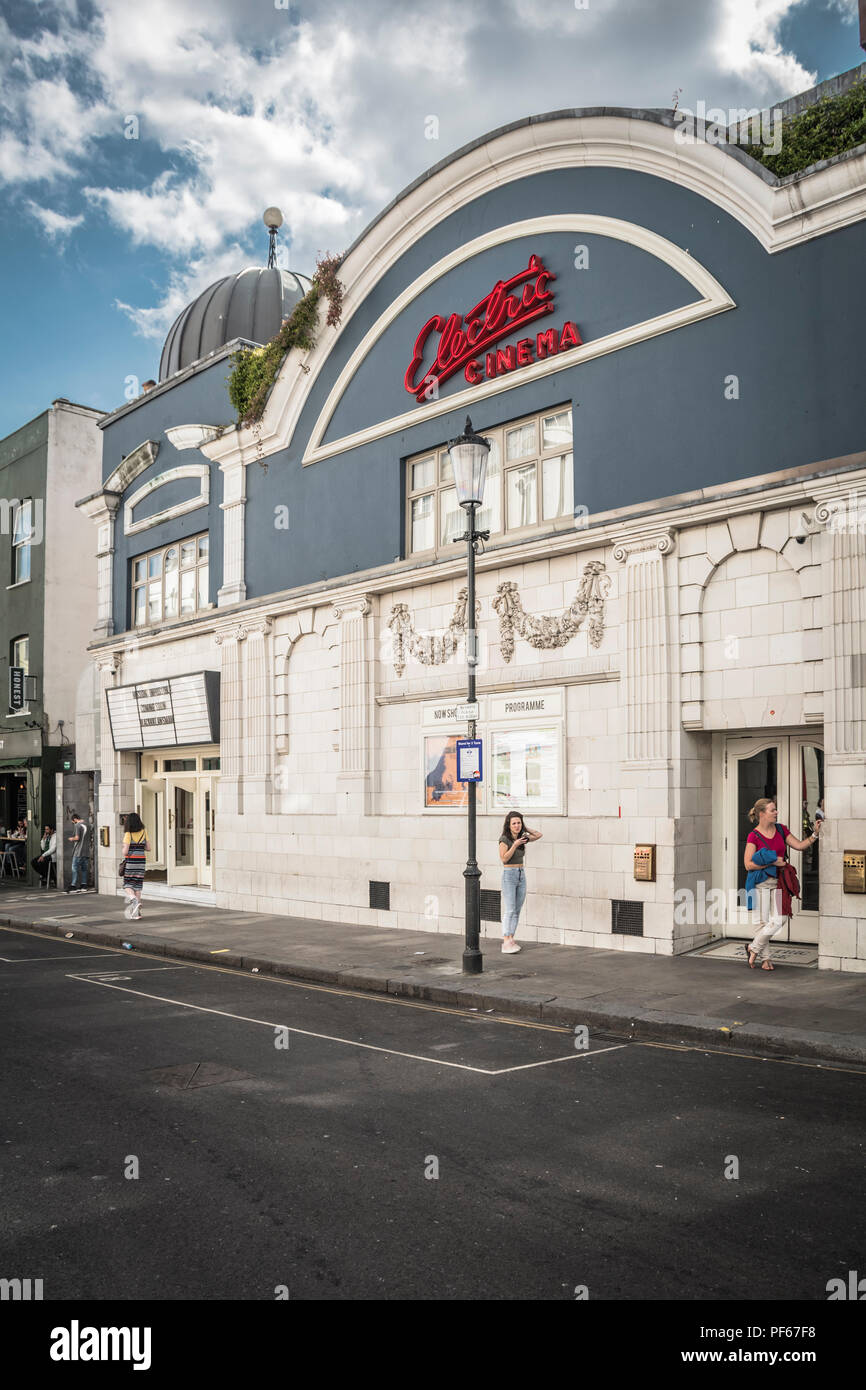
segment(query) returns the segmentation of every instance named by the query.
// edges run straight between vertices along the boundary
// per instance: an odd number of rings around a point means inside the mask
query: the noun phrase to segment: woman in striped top
[[[128,899],[123,913],[129,920],[137,920],[141,915],[141,898],[146,862],[146,855],[151,849],[143,823],[137,813],[132,812],[126,818],[126,831],[123,841],[125,859],[123,884]]]

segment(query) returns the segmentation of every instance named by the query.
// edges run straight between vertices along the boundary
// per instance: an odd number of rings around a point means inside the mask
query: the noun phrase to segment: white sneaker
[[[510,945],[503,944],[501,949],[503,954],[511,954],[520,952],[522,948],[512,941]]]
[[[124,916],[128,919],[130,919],[132,915],[134,907],[134,901],[128,901],[124,908]]]

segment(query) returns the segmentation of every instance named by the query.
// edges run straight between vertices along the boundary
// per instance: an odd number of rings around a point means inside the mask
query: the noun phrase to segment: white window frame
[[[537,807],[523,803],[519,808],[528,816],[567,816],[567,753],[566,730],[567,704],[565,687],[538,686],[516,691],[491,691],[479,698],[479,719],[476,724],[476,737],[483,741],[483,779],[477,799],[477,810],[480,815],[503,816],[508,808],[495,801],[493,775],[493,736],[499,732],[530,732],[535,729],[551,729],[557,733],[557,799],[551,806]],[[418,732],[420,804],[420,814],[440,816],[466,815],[467,806],[426,806],[426,768],[425,739],[434,735],[444,738],[468,738],[467,725],[453,718],[453,707],[462,702],[460,698],[450,702],[423,705]],[[496,705],[507,700],[530,700],[544,696],[551,709],[500,716],[495,713]]]
[[[494,774],[494,737],[500,733],[518,734],[552,730],[556,736],[557,776],[556,799],[552,805],[536,806],[524,798],[513,804],[529,819],[535,816],[562,816],[566,815],[565,798],[566,765],[565,717],[540,714],[534,718],[499,720],[489,723],[485,730],[484,776],[487,787],[487,814],[505,816],[511,804],[499,803],[495,797]]]
[[[499,476],[494,480],[488,475],[485,498],[489,507],[491,485],[499,485],[499,529],[491,532],[491,542],[512,539],[518,540],[560,529],[572,529],[574,525],[574,501],[566,514],[547,520],[543,520],[543,464],[565,454],[570,456],[573,477],[573,408],[569,401],[479,432],[497,443],[499,458]],[[453,482],[442,482],[443,460],[447,460],[447,446],[438,445],[406,458],[406,507],[405,554],[407,558],[452,556],[455,541],[441,541],[446,496],[453,488]],[[507,513],[508,498],[507,475],[514,470],[531,465],[535,466],[536,521],[519,527],[509,527]],[[426,496],[433,496],[433,546],[415,551],[412,547],[412,503]],[[565,449],[560,445],[543,449],[543,420],[567,411],[572,424],[571,448]],[[506,439],[511,432],[527,425],[533,425],[536,432],[534,452],[518,459],[506,460]],[[412,489],[413,466],[429,458],[433,458],[435,477],[433,485]],[[479,518],[479,529],[485,528]]]
[[[11,587],[31,582],[32,578],[33,499],[22,499],[17,503],[13,516],[11,532],[12,540],[12,572]],[[25,577],[19,577],[17,573],[18,557],[26,547],[27,553],[27,566],[28,572]],[[21,540],[17,538],[19,519],[25,515],[25,507],[27,510],[26,515],[28,519],[27,523],[26,534]]]
[[[143,485],[127,498],[124,504],[123,528],[125,536],[135,534],[181,516],[191,511],[209,505],[210,469],[207,464],[187,464],[168,469]],[[133,519],[135,509],[146,497],[167,484],[182,478],[198,478],[199,494],[137,521]]]
[[[158,548],[130,558],[129,584],[131,603],[129,631],[134,631],[154,627],[166,622],[188,621],[213,606],[209,601],[203,604],[199,604],[199,570],[210,567],[210,538],[208,530],[195,535],[176,539]],[[172,550],[177,550],[178,597],[177,612],[171,615],[165,615],[165,557]],[[156,556],[160,556],[160,572],[158,578],[161,588],[161,609],[159,618],[151,618],[149,614],[149,585],[157,579],[149,577],[150,559]],[[194,574],[195,607],[191,613],[181,613],[180,575],[185,572]],[[195,565],[181,568],[181,547],[189,543],[195,544]],[[145,621],[136,625],[136,591],[143,588],[145,600]],[[199,556],[199,541],[206,538],[208,542],[207,558],[204,563]],[[143,561],[145,565],[145,578],[139,581],[135,577],[135,566]]]

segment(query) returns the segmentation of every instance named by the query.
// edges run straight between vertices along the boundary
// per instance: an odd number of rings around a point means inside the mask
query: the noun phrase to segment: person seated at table
[[[55,882],[56,880],[56,850],[57,842],[55,828],[46,824],[40,843],[40,855],[31,860],[32,867],[39,875],[43,884],[46,883],[51,862],[55,862]]]

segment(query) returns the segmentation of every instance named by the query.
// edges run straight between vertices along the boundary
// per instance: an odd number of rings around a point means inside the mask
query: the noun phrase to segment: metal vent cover
[[[501,890],[480,889],[480,916],[482,921],[495,922],[501,922]]]
[[[376,909],[390,911],[390,883],[379,881],[369,881],[369,905],[371,909]]]
[[[611,900],[611,929],[613,934],[643,936],[643,901],[618,900]]]

